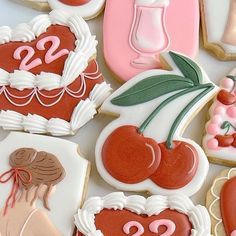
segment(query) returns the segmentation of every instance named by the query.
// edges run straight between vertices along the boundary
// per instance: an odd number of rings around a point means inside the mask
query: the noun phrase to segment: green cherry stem
[[[224,121],[226,122],[223,122],[222,126],[221,124],[221,129],[226,129],[225,135],[227,135],[230,129],[231,128],[235,129],[233,130],[236,131],[236,127],[233,125],[231,125],[233,124],[228,121]]]
[[[180,92],[175,94],[176,95],[171,96],[161,103],[148,117],[141,125],[138,130],[139,133],[143,133],[144,132],[146,128],[155,117],[160,111],[163,108],[168,104],[179,97],[189,93],[192,92],[206,88],[206,90],[204,90],[204,94],[202,96],[201,94],[196,97],[192,102],[190,102],[188,106],[184,108],[184,109],[181,113],[181,114],[184,113],[183,116],[180,117],[178,116],[173,125],[172,127],[173,131],[171,130],[168,136],[171,140],[170,144],[171,142],[172,144],[172,139],[175,131],[181,120],[180,120],[177,122],[176,120],[182,118],[188,111],[195,102],[199,100],[209,91],[213,89],[213,85],[211,84],[205,84],[201,85],[195,86],[194,87],[186,89]]]
[[[211,84],[207,84],[205,85],[206,89],[197,96],[183,109],[174,122],[171,128],[168,136],[167,139],[166,145],[168,149],[172,149],[173,147],[173,138],[176,131],[179,125],[185,116],[195,103],[196,103],[201,99],[209,92],[215,87]]]
[[[231,94],[235,88],[236,84],[236,76],[230,75],[225,77],[232,79],[230,80],[233,80],[234,84],[234,85],[230,91]]]

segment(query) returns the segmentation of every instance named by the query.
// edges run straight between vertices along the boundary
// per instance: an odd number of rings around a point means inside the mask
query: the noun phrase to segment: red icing
[[[50,35],[59,36],[61,43],[56,53],[62,49],[74,50],[75,46],[75,38],[72,32],[67,27],[55,25],[48,28],[47,32],[41,35],[35,40],[29,43],[13,42],[6,44],[0,46],[0,67],[9,72],[13,72],[14,70],[19,68],[21,61],[13,59],[14,52],[19,46],[26,45],[34,48],[35,54],[32,60],[36,58],[42,58],[43,64],[30,70],[31,73],[38,74],[43,71],[59,74],[61,75],[63,71],[65,61],[68,55],[65,55],[47,65],[44,61],[45,55],[52,44],[48,43],[45,46],[46,50],[44,51],[37,50],[35,46],[38,41],[43,38]],[[4,93],[0,94],[0,110],[13,110],[25,115],[29,114],[38,114],[48,119],[57,117],[69,121],[71,117],[73,110],[80,100],[85,100],[95,85],[103,81],[103,77],[101,76],[95,80],[86,79],[86,90],[84,95],[79,98],[75,98],[65,92],[59,102],[52,106],[48,107],[41,105],[35,95],[30,103],[24,106],[18,106],[14,105],[8,101]],[[32,89],[25,89],[22,91],[7,86],[8,91],[15,96],[22,97],[32,92]],[[84,72],[91,73],[97,71],[97,66],[96,61],[91,61]],[[81,84],[81,80],[80,77],[67,87],[73,91],[77,91]],[[56,98],[46,98],[39,95],[41,101],[47,105],[56,101],[58,97]],[[9,96],[14,103],[23,104],[30,100],[28,98],[14,98]],[[40,91],[47,96],[51,96],[57,94],[63,89],[57,89],[50,91]],[[95,77],[100,74],[99,70],[93,77]],[[23,52],[21,56],[25,56]]]
[[[220,199],[221,213],[223,221],[224,226],[227,236],[230,236],[233,231],[236,230],[236,184],[236,177],[232,177],[234,178],[229,179],[223,186],[221,190]]]
[[[185,142],[175,141],[173,149],[168,150],[165,143],[159,144],[161,151],[161,162],[155,173],[149,178],[159,186],[163,188],[170,189],[175,189],[183,187],[189,183],[192,180],[196,173],[198,165],[198,154],[193,146]]]
[[[149,217],[146,215],[138,215],[127,210],[113,210],[104,209],[100,213],[96,215],[95,222],[97,230],[98,229],[106,236],[121,236],[126,235],[123,230],[125,224],[130,221],[136,221],[140,223],[144,228],[144,232],[141,236],[161,235],[166,231],[166,227],[162,226],[159,227],[159,234],[151,233],[149,229],[149,225],[155,220],[163,219],[167,219],[173,221],[176,226],[176,229],[172,236],[189,236],[191,233],[192,226],[187,216],[183,214],[176,211],[170,210],[166,210],[162,212],[158,215]],[[137,230],[135,227],[131,229],[129,236],[135,234]]]
[[[148,138],[144,137],[143,135],[138,133],[137,127],[129,125],[131,126],[124,126],[120,127],[113,131],[107,139],[103,146],[102,151],[102,158],[104,165],[106,169],[113,177],[122,182],[131,184],[132,183],[138,183],[146,179],[155,172],[160,162],[161,157],[160,153],[160,149],[158,145],[155,140]]]
[[[85,4],[89,2],[90,1],[92,0],[58,0],[61,2],[67,5],[76,6],[84,5]]]
[[[60,39],[60,45],[56,52],[57,52],[63,49],[67,49],[72,52],[75,48],[75,37],[68,27],[56,25],[48,28],[47,32],[40,35],[37,39],[30,42],[11,42],[6,44],[0,45],[0,68],[1,68],[9,72],[14,72],[14,70],[19,69],[21,61],[14,59],[13,57],[15,50],[21,46],[28,46],[32,47],[35,51],[34,57],[31,59],[33,60],[37,58],[41,58],[43,63],[43,64],[32,69],[28,71],[35,74],[40,74],[42,71],[54,73],[61,75],[64,68],[64,64],[66,59],[67,59],[68,55],[65,55],[61,57],[49,64],[46,64],[44,60],[46,54],[48,50],[51,46],[51,43],[47,43],[45,46],[45,51],[36,49],[36,45],[38,41],[47,36],[58,36]],[[26,56],[26,52],[22,53],[22,57]]]

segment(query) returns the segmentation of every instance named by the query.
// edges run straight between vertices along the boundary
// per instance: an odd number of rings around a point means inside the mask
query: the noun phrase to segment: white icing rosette
[[[159,7],[168,6],[170,2],[170,0],[135,0],[136,7],[137,6],[146,6],[155,7]]]

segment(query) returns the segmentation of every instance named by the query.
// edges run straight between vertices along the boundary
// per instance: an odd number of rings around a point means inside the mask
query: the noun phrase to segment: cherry
[[[218,102],[219,100],[222,104],[227,105],[231,105],[235,103],[236,101],[236,97],[232,94],[229,92],[225,90],[221,90],[218,94],[217,96]]]
[[[146,179],[155,172],[158,167],[160,163],[161,158],[161,154],[159,146],[154,139],[144,137],[143,135],[138,132],[138,128],[134,126],[128,125],[126,126],[122,126],[113,131],[106,140],[102,148],[102,158],[104,166],[111,176],[120,181],[124,183],[131,184],[138,183]]]
[[[180,141],[174,141],[173,145],[175,146],[171,149],[166,148],[166,143],[159,144],[161,151],[161,162],[155,173],[149,178],[159,186],[163,188],[170,189],[177,189],[185,186],[192,180],[196,173],[198,165],[198,155],[194,147],[188,143]]]
[[[234,140],[232,144],[231,145],[236,148],[236,133],[235,133],[231,136],[233,136]]]
[[[216,135],[215,138],[215,140],[216,138],[219,144],[217,144],[221,147],[227,147],[231,146],[234,141],[234,137],[231,135]]]
[[[91,0],[58,0],[61,2],[67,5],[76,6],[84,5],[85,4],[89,2]]]

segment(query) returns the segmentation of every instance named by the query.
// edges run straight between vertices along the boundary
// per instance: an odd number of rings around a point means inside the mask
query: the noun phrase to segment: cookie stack
[[[19,24],[14,27],[0,26],[0,128],[10,133],[0,144],[1,159],[0,164],[0,236],[146,236],[236,236],[235,194],[236,162],[236,71],[233,70],[220,81],[218,87],[206,73],[207,65],[195,62],[199,47],[199,22],[201,17],[203,46],[220,60],[235,60],[234,19],[235,0],[223,3],[218,0],[95,0],[23,0],[16,3],[6,0],[5,5],[26,9],[25,5],[46,13],[36,12],[37,16],[28,22]],[[101,26],[98,18],[85,22],[98,16],[104,9],[103,20],[103,51],[106,65],[97,52],[98,41],[89,28],[91,24],[98,33]],[[193,137],[196,131],[202,137],[202,142],[183,133],[200,112],[206,120],[205,130],[200,124],[192,130]],[[217,168],[208,162],[233,167],[217,174],[216,180],[211,179]],[[113,91],[108,81],[116,87],[113,77],[124,83]],[[108,116],[113,116],[113,120],[105,121]],[[208,181],[213,181],[212,187]]]

